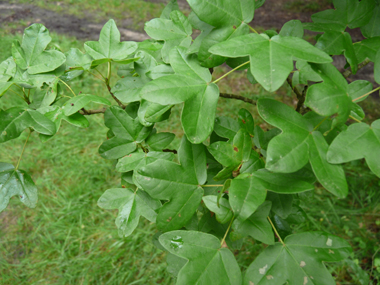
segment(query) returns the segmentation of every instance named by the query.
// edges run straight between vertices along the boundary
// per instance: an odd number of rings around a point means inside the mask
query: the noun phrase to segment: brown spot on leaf
[[[237,147],[235,145],[234,147],[234,151],[237,152],[239,151]]]

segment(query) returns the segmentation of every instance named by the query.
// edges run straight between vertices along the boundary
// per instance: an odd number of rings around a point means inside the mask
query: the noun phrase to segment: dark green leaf
[[[217,221],[221,223],[222,224],[224,224],[228,222],[232,219],[233,215],[230,205],[227,199],[223,198],[220,199],[219,202],[217,201],[218,197],[217,196],[209,195],[210,196],[205,196],[203,197],[203,201],[208,209],[212,212],[215,213]]]
[[[121,158],[118,162],[116,166],[116,170],[119,172],[128,172],[134,170],[136,170],[142,167],[154,162],[159,159],[161,159],[171,161],[175,158],[173,153],[167,153],[150,151],[149,153],[139,152],[132,153]]]
[[[153,150],[161,150],[165,148],[174,140],[175,136],[173,133],[163,132],[159,133],[158,133],[150,135],[146,140],[146,144]]]
[[[183,137],[179,153],[179,160],[182,165],[165,160],[159,160],[137,170],[134,175],[137,183],[143,189],[154,199],[170,200],[160,208],[157,219],[157,227],[163,231],[170,231],[183,227],[191,218],[200,204],[203,194],[203,190],[199,185],[203,184],[207,176],[206,167],[206,157],[205,148],[202,144],[198,145],[193,145],[187,141],[185,137]]]
[[[241,236],[250,236],[257,240],[262,242],[266,244],[274,244],[274,235],[270,224],[267,218],[271,209],[271,202],[266,201],[262,204],[249,218],[244,221],[237,219],[233,222],[232,227],[235,232]]]

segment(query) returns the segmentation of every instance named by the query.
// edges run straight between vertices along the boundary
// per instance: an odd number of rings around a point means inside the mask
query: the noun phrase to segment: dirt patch
[[[77,39],[88,40],[98,40],[101,28],[108,19],[102,19],[97,24],[86,19],[78,18],[74,16],[66,14],[58,13],[31,5],[19,4],[9,4],[8,2],[0,1],[0,23],[17,23],[20,21],[24,21],[28,25],[34,23],[43,23],[49,30],[49,31],[76,37]],[[142,41],[149,37],[145,34],[123,27],[123,23],[118,23],[119,29],[121,33],[122,40]],[[19,29],[21,33],[23,29]]]

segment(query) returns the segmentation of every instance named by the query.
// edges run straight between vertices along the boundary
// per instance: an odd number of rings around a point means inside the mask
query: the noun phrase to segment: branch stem
[[[23,147],[22,151],[16,166],[15,169],[15,171],[17,171],[19,167],[23,154],[25,150],[26,145],[32,132],[31,130],[30,130],[26,140]]]
[[[236,67],[230,71],[226,73],[217,79],[212,82],[212,83],[216,83],[222,79],[227,76],[231,73],[243,66],[251,62],[249,61],[246,62]]]
[[[230,99],[234,99],[243,101],[247,103],[249,103],[253,105],[256,105],[256,101],[253,100],[249,98],[239,95],[223,93],[220,93],[220,97]]]

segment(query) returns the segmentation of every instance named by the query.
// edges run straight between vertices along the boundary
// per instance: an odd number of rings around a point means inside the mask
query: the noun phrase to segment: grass
[[[115,162],[102,159],[96,151],[105,138],[107,129],[103,126],[103,115],[88,116],[90,127],[86,129],[79,129],[64,122],[59,132],[54,138],[42,144],[34,132],[31,137],[22,160],[20,168],[31,174],[39,190],[39,202],[35,209],[27,209],[16,199],[12,199],[7,209],[0,214],[0,284],[174,284],[174,279],[166,272],[165,253],[153,246],[152,237],[156,232],[155,226],[142,219],[136,231],[129,238],[119,238],[114,221],[118,211],[107,211],[99,208],[95,203],[106,189],[118,187],[120,183],[120,175],[114,171]],[[355,249],[349,261],[327,265],[339,284],[360,284],[359,278],[367,278],[365,271],[370,273],[375,252],[379,248],[380,216],[379,179],[369,172],[363,161],[356,161],[345,165],[350,191],[346,199],[338,200],[320,187],[304,196],[300,202],[307,215],[300,224],[291,225],[293,232],[323,230],[347,239]],[[255,99],[262,97],[272,96],[294,106],[295,100],[290,88],[285,84],[276,94],[270,94],[257,85],[250,85],[243,72],[235,72],[218,83],[221,92],[240,94]],[[266,126],[258,116],[254,106],[243,102],[221,98],[217,110],[217,115],[236,117],[236,110],[242,107],[247,108],[254,116],[258,125]],[[241,268],[245,270],[265,246],[247,238],[237,256]],[[74,81],[71,85],[74,91],[109,96],[103,84],[88,74],[84,74],[84,81]],[[2,144],[1,161],[16,164],[27,135],[26,131],[18,139]],[[174,107],[171,119],[158,125],[159,131],[172,131],[176,133],[177,143],[183,134],[180,124],[181,105]],[[20,39],[20,35],[8,35],[8,30],[0,30],[0,62],[10,55],[9,46],[15,37]],[[52,34],[53,42],[65,52],[70,47],[81,47],[83,43],[75,39]],[[21,103],[9,92],[0,101],[0,109]],[[378,104],[367,105],[372,120],[378,118]],[[213,76],[217,78],[227,71],[225,67],[215,69]],[[374,283],[380,281],[380,272],[375,269],[372,273]],[[65,95],[71,95],[65,88]]]

